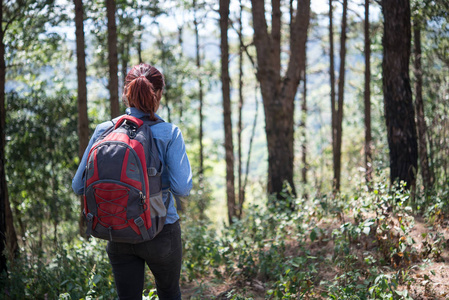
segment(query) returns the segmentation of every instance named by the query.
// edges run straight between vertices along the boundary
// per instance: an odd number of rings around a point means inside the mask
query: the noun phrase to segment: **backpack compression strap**
[[[150,237],[146,228],[144,224],[144,223],[143,219],[139,216],[138,218],[134,219],[134,222],[138,227],[144,240],[149,240],[150,238]]]

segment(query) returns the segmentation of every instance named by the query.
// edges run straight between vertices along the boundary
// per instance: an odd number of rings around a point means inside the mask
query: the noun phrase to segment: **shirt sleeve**
[[[185,145],[182,134],[178,127],[175,127],[171,140],[168,145],[166,155],[166,166],[169,172],[170,186],[171,192],[175,195],[184,197],[189,195],[190,191],[192,188],[192,175],[191,168],[189,160],[187,156]]]
[[[101,124],[97,126],[94,132],[84,153],[80,163],[74,177],[72,181],[72,188],[75,193],[79,195],[83,195],[84,191],[84,172],[86,167],[88,154],[94,143],[101,134],[108,128],[113,124],[109,121]]]

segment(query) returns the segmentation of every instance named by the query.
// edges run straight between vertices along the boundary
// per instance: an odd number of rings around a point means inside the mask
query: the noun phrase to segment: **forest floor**
[[[413,262],[415,267],[411,270],[410,275],[411,280],[402,284],[399,288],[408,290],[412,298],[417,300],[424,299],[449,299],[449,221],[446,220],[438,223],[433,226],[429,226],[421,217],[415,217],[415,225],[410,233],[416,243],[417,249],[422,255]],[[433,259],[422,259],[426,256],[425,254],[432,250],[430,245],[429,236],[436,236],[435,233],[440,233],[444,239],[444,245]]]
[[[407,291],[408,297],[419,300],[442,299],[449,299],[449,221],[441,216],[440,220],[434,222],[430,226],[421,216],[409,216],[406,220],[399,216],[384,219],[388,226],[389,230],[384,232],[372,232],[368,235],[362,235],[350,242],[350,254],[354,256],[356,262],[350,266],[360,271],[360,281],[366,280],[369,269],[366,263],[367,259],[373,260],[377,268],[387,276],[394,277],[398,279],[395,287],[397,291]],[[285,255],[291,256],[311,255],[317,258],[317,272],[313,274],[310,290],[303,295],[303,299],[323,299],[330,298],[320,296],[325,287],[321,287],[322,282],[330,282],[348,271],[342,264],[334,263],[335,255],[335,241],[332,237],[333,230],[340,228],[347,222],[355,222],[347,218],[322,218],[317,224],[322,233],[315,241],[308,240],[306,244],[299,247],[293,238],[286,243]],[[245,299],[276,299],[266,295],[271,285],[262,278],[243,279],[237,276],[227,276],[222,277],[208,276],[194,282],[182,282],[183,299],[236,299],[229,296],[237,293]],[[402,252],[394,253],[393,248],[397,249],[401,244],[406,245]],[[409,227],[405,235],[399,228],[405,224]]]

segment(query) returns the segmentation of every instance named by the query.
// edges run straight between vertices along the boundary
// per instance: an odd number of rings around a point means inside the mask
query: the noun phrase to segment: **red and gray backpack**
[[[163,167],[159,157],[150,126],[163,121],[159,119],[155,121],[144,120],[128,115],[112,120],[113,126],[104,132],[95,142],[88,155],[85,177],[84,207],[84,214],[87,221],[87,235],[116,242],[138,243],[153,239],[162,229],[166,220],[167,208],[163,203],[162,194],[161,174]]]

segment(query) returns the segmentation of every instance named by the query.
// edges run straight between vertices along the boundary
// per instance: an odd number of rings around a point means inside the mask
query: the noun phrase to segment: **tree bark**
[[[298,0],[298,10],[294,23],[291,27],[290,42],[290,56],[285,76],[281,79],[280,66],[280,23],[281,17],[279,0],[272,0],[272,30],[271,35],[268,34],[268,27],[265,15],[264,1],[252,0],[252,9],[254,28],[254,42],[257,54],[257,78],[260,83],[264,106],[268,152],[268,178],[267,189],[270,194],[276,194],[278,199],[283,199],[282,191],[285,183],[289,184],[292,194],[296,195],[293,179],[293,169],[294,153],[293,149],[294,133],[293,122],[294,100],[301,77],[301,58],[305,49],[310,11],[310,0]]]
[[[245,175],[243,183],[243,192],[245,192],[248,181],[250,165],[251,155],[253,142],[255,135],[259,110],[259,106],[258,95],[259,94],[258,90],[258,86],[256,84],[254,93],[255,97],[255,113],[252,126],[251,136],[250,136],[248,149],[246,165],[245,171]]]
[[[308,110],[307,105],[307,79],[306,68],[303,71],[303,97],[301,105],[301,109],[300,128],[302,129],[301,136],[302,134],[301,145],[301,160],[302,164],[301,175],[301,180],[303,184],[307,184],[308,180],[307,179],[307,172],[308,168],[307,157],[307,133],[306,129],[307,113]],[[304,53],[304,62],[305,60],[304,66],[306,66],[307,59],[306,54],[306,50]],[[307,199],[307,194],[302,195]]]
[[[240,0],[240,6],[238,22],[239,26],[239,35],[240,39],[239,50],[239,60],[238,64],[239,68],[238,93],[239,93],[238,112],[238,132],[237,130],[238,139],[237,137],[238,143],[238,200],[237,215],[240,220],[243,212],[243,205],[245,198],[245,190],[242,181],[242,133],[243,129],[242,112],[244,100],[243,95],[243,47],[244,49],[243,41],[242,14],[243,8],[242,1]]]
[[[18,241],[16,232],[13,221],[13,216],[10,205],[6,177],[6,162],[5,158],[6,140],[6,103],[5,95],[6,73],[5,50],[4,38],[5,30],[3,27],[3,14],[4,4],[3,0],[0,0],[0,135],[1,133],[0,140],[0,245],[0,274],[4,269],[6,272],[6,256],[4,256],[5,247],[7,247],[9,252],[9,259],[13,259],[18,253]]]
[[[136,40],[135,36],[136,32],[134,23],[133,25],[129,24],[130,19],[132,17],[123,12],[120,14],[118,14],[118,23],[125,23],[118,29],[117,38],[121,40],[118,43],[118,61],[120,62],[119,81],[118,88],[119,86],[119,91],[118,95],[122,94],[124,90],[125,83],[125,79],[127,75],[128,71],[128,67],[130,62],[130,49],[135,41]],[[143,13],[143,9],[140,5],[135,9],[140,11],[139,16]],[[138,30],[140,30],[138,25]]]
[[[332,0],[329,0],[329,32],[330,54],[329,52],[330,60],[330,66],[329,70],[330,76],[330,87],[331,109],[331,125],[332,145],[333,165],[334,169],[333,184],[332,184],[334,188],[336,183],[335,172],[335,167],[337,163],[336,160],[337,156],[336,152],[337,146],[336,147],[337,139],[337,124],[338,118],[337,113],[335,93],[335,75],[334,56],[333,19],[333,11]]]
[[[410,4],[409,0],[382,0],[382,10],[384,17],[383,54],[382,68],[383,70],[383,87],[385,115],[390,153],[390,178],[392,183],[403,180],[407,183],[407,188],[414,187],[417,167],[418,150],[417,149],[417,136],[415,122],[415,115],[412,98],[409,73],[409,67],[411,36],[410,11]]]
[[[109,74],[109,80],[108,87],[110,94],[110,101],[111,119],[119,115],[118,86],[118,65],[117,42],[117,32],[115,16],[116,10],[116,5],[115,0],[106,0],[107,13],[108,25],[108,52]]]
[[[221,78],[222,84],[223,106],[224,127],[225,135],[226,167],[226,180],[227,202],[229,224],[233,222],[232,218],[236,216],[235,198],[234,167],[234,160],[232,130],[231,110],[230,91],[230,87],[229,66],[228,62],[229,58],[228,35],[229,15],[229,0],[220,0],[220,19],[221,41]]]
[[[306,150],[307,152],[306,137],[306,120],[307,116],[306,87],[306,48],[299,64],[304,66],[304,68],[301,72],[301,78],[303,78],[303,84],[301,110],[299,123],[300,135],[301,146],[300,155],[300,159],[302,164],[301,173],[301,182],[306,185],[307,181],[307,157]],[[293,32],[293,30],[295,11],[293,3],[293,0],[289,0],[289,12],[290,22],[289,26],[291,35]],[[307,198],[307,192],[303,192],[303,197]]]
[[[86,66],[85,63],[85,48],[84,27],[83,23],[84,19],[83,5],[82,0],[74,0],[75,10],[76,39],[77,55],[77,66],[78,88],[78,127],[79,147],[78,154],[80,161],[88,144],[89,140],[88,115],[87,102]],[[79,225],[80,235],[84,236],[85,228],[85,224],[82,212],[84,208],[84,204],[83,197],[79,197],[81,210],[80,211]]]
[[[183,49],[183,25],[179,25],[181,26],[178,26],[178,42],[181,49]],[[177,101],[179,104],[179,109],[178,107],[179,113],[179,120],[182,120],[183,116],[183,109],[184,111],[183,103],[182,99],[179,99],[178,97]],[[183,56],[183,51],[180,51],[180,58],[184,57]]]
[[[371,93],[370,86],[371,77],[370,68],[370,59],[371,55],[370,44],[370,32],[369,28],[370,24],[369,19],[369,0],[365,0],[365,9],[364,32],[364,45],[365,67],[364,97],[364,112],[365,120],[364,118],[365,128],[365,169],[366,171],[365,178],[368,185],[370,187],[369,183],[372,181],[372,145],[371,122],[371,104],[370,97]]]
[[[123,47],[123,52],[121,56],[121,70],[122,76],[121,89],[123,93],[125,83],[125,79],[127,75],[128,69],[128,65],[130,58],[129,49],[130,51],[130,45],[132,37],[126,37]]]
[[[433,184],[431,171],[429,167],[429,164],[427,148],[427,125],[425,120],[424,107],[422,92],[422,87],[423,83],[421,61],[421,57],[422,53],[421,48],[421,31],[419,22],[416,17],[413,24],[414,40],[414,58],[415,84],[415,106],[417,117],[418,150],[419,152],[419,160],[423,182],[425,189],[430,190]]]
[[[142,24],[143,12],[142,12],[138,19],[138,29],[137,48],[138,58],[139,64],[142,63],[143,63],[142,52],[142,44],[143,28]]]
[[[198,86],[199,108],[199,140],[200,148],[199,171],[198,173],[199,177],[201,187],[204,174],[204,156],[203,135],[203,125],[204,121],[203,110],[203,84],[201,76],[201,72],[199,72],[201,65],[201,60],[199,39],[199,35],[198,22],[196,14],[197,13],[196,0],[193,0],[194,16],[194,24],[196,55],[196,65],[198,72]]]
[[[342,130],[344,103],[344,96],[345,74],[346,47],[346,43],[347,13],[347,0],[343,0],[343,8],[340,39],[340,64],[339,69],[338,92],[338,99],[336,135],[335,163],[334,165],[335,191],[339,191],[341,183],[341,159],[342,137]]]
[[[164,34],[159,23],[157,25],[159,33],[157,44],[161,51],[159,60],[161,61],[159,63],[162,67],[162,69],[167,69],[170,62],[167,62],[167,55],[169,51],[164,41]],[[171,101],[172,103],[171,94],[171,85],[168,81],[164,88],[164,91],[165,107],[167,111],[167,120],[170,124],[171,122]]]
[[[4,56],[5,52],[3,22],[3,0],[1,0],[0,5],[0,135],[1,133],[0,142],[0,274],[7,271],[6,257],[4,252],[7,240],[6,239],[6,216],[7,190],[5,166],[5,119],[6,115],[5,108],[5,73],[6,69]]]

